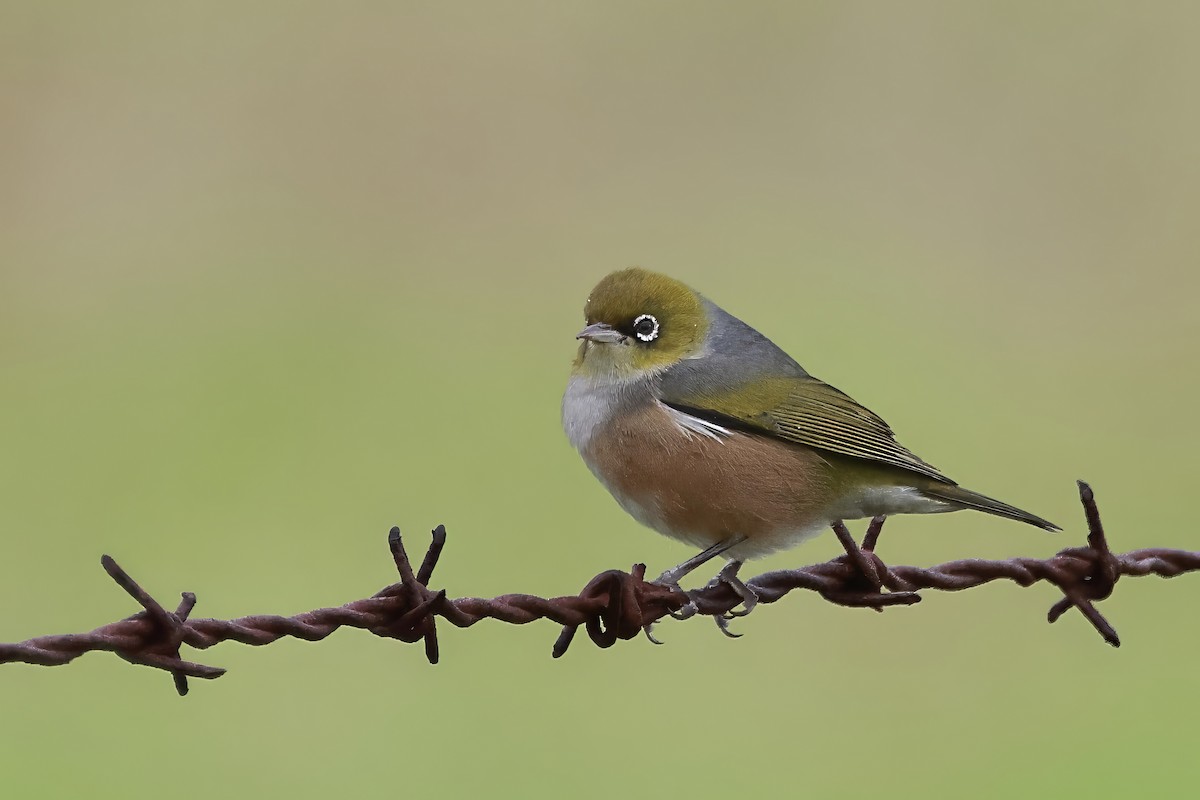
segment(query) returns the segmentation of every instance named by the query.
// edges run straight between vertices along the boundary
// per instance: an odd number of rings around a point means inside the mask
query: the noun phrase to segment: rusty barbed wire
[[[519,625],[547,618],[564,626],[551,652],[556,659],[566,652],[580,626],[602,649],[639,635],[660,619],[694,603],[696,613],[719,618],[729,615],[743,600],[729,585],[716,583],[685,593],[645,580],[646,565],[635,564],[630,572],[610,569],[594,577],[578,595],[547,598],[524,594],[508,594],[489,599],[469,597],[452,599],[428,586],[446,541],[445,528],[438,526],[420,567],[414,572],[397,527],[391,530],[387,541],[401,580],[362,600],[291,616],[255,615],[229,620],[189,618],[197,597],[186,591],[174,613],[166,610],[106,554],[101,560],[104,570],[144,609],[132,616],[85,633],[43,636],[0,646],[0,663],[20,662],[48,666],[64,665],[90,651],[109,651],[132,663],[170,671],[180,695],[188,693],[187,678],[219,678],[226,670],[185,660],[179,655],[182,644],[203,650],[229,640],[259,647],[286,637],[318,642],[344,626],[363,629],[375,635],[411,643],[423,641],[428,662],[438,662],[437,618],[464,629],[486,618]],[[1200,569],[1200,552],[1155,548],[1115,555],[1109,549],[1091,487],[1080,480],[1079,492],[1088,527],[1087,545],[1063,550],[1048,559],[959,560],[928,568],[886,565],[875,553],[884,519],[872,520],[860,546],[842,524],[834,527],[847,555],[805,568],[768,572],[746,581],[764,605],[776,602],[795,589],[806,589],[839,606],[876,608],[919,603],[919,589],[957,591],[1004,579],[1025,587],[1046,580],[1064,594],[1047,612],[1050,623],[1074,606],[1109,643],[1119,647],[1117,632],[1094,605],[1110,596],[1120,576],[1175,576]]]

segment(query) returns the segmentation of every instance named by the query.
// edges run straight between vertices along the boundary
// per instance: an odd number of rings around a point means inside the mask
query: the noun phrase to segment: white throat
[[[602,428],[617,411],[642,404],[655,402],[652,377],[626,381],[575,374],[570,377],[563,397],[562,408],[562,423],[569,441],[578,450],[584,449],[598,430]]]
[[[574,374],[569,380],[563,397],[562,412],[563,427],[571,444],[578,450],[583,451],[596,433],[619,411],[625,411],[643,404],[656,404],[660,402],[653,377],[630,381],[615,381]],[[664,404],[662,408],[686,437],[697,435],[719,441],[731,436],[731,431],[720,425],[691,415]]]

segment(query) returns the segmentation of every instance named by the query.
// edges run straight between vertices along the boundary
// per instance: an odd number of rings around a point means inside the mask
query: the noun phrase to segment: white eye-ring
[[[643,314],[634,319],[633,328],[634,333],[638,339],[644,342],[650,342],[659,337],[660,327],[658,320],[654,316],[647,314]]]

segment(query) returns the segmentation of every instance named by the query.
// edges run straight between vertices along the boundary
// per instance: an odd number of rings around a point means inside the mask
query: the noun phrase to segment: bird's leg
[[[743,535],[724,539],[674,567],[663,572],[653,583],[673,588],[679,588],[679,580],[701,566],[746,539]]]

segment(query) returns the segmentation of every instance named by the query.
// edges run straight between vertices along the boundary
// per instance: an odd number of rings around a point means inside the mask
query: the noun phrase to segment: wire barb
[[[411,643],[420,639],[424,641],[426,657],[430,664],[438,663],[439,651],[436,627],[436,613],[446,600],[446,591],[429,591],[428,584],[445,543],[446,537],[445,527],[440,525],[432,532],[432,542],[418,571],[415,575],[403,544],[399,527],[394,527],[389,531],[388,541],[393,560],[401,578],[399,588],[410,609],[394,622],[369,629],[373,633],[383,637],[392,638]],[[384,596],[394,587],[389,587],[375,596]]]
[[[195,594],[188,592],[182,593],[180,602],[174,614],[168,612],[107,554],[101,557],[101,565],[113,580],[143,607],[144,611],[127,619],[143,619],[152,624],[137,648],[115,650],[116,654],[128,662],[163,669],[171,673],[177,693],[184,697],[189,691],[187,676],[214,680],[224,674],[225,670],[182,660],[180,654],[180,646],[183,640],[183,625],[197,601]]]
[[[0,663],[20,662],[48,666],[64,665],[90,651],[111,651],[128,662],[169,671],[180,696],[188,692],[188,677],[211,679],[224,675],[225,670],[181,659],[181,645],[203,650],[229,640],[260,647],[286,637],[318,642],[344,626],[362,629],[375,635],[410,643],[422,641],[428,662],[439,662],[437,619],[465,629],[486,618],[519,625],[547,618],[563,626],[551,653],[557,659],[566,653],[581,626],[595,645],[604,649],[648,631],[653,624],[692,602],[701,615],[722,617],[744,601],[727,582],[715,582],[687,594],[646,580],[646,565],[636,563],[629,572],[609,569],[592,578],[578,595],[549,598],[514,593],[489,599],[469,597],[453,599],[429,586],[446,541],[446,530],[440,525],[415,573],[398,528],[390,530],[387,544],[400,580],[365,599],[291,616],[257,615],[228,620],[190,618],[197,597],[185,591],[174,613],[167,611],[107,554],[100,560],[104,569],[142,608],[137,614],[86,633],[44,636],[0,646]],[[1088,530],[1086,546],[1064,549],[1049,559],[1018,558],[996,561],[965,559],[932,567],[888,566],[876,554],[884,519],[872,519],[860,545],[841,522],[833,527],[846,553],[827,562],[793,570],[770,571],[744,582],[763,605],[776,602],[795,589],[806,589],[835,604],[876,609],[919,603],[919,590],[959,591],[998,580],[1009,580],[1025,588],[1043,580],[1056,586],[1063,596],[1046,615],[1053,623],[1073,606],[1113,647],[1120,644],[1116,631],[1095,606],[1111,595],[1120,576],[1175,576],[1200,569],[1200,552],[1149,548],[1118,555],[1110,551],[1092,489],[1081,480],[1078,486]]]
[[[1092,569],[1080,579],[1067,585],[1059,585],[1065,596],[1051,607],[1047,616],[1049,623],[1055,623],[1070,607],[1076,607],[1110,645],[1120,647],[1119,636],[1113,627],[1093,604],[1110,596],[1121,573],[1120,561],[1109,549],[1092,489],[1086,482],[1077,481],[1079,493],[1088,528],[1087,547],[1063,551],[1059,555],[1069,554],[1092,560]]]

